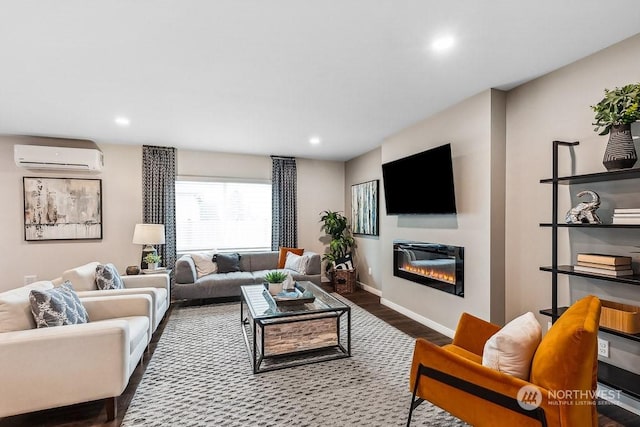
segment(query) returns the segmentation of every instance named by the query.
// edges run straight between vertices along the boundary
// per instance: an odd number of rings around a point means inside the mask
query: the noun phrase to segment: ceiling
[[[89,139],[97,142],[162,145],[190,149],[336,160],[348,160],[379,146],[385,138],[422,119],[488,88],[508,89],[581,58],[640,32],[640,8],[635,0],[546,0],[526,1],[500,0],[323,0],[0,0],[0,133]],[[438,53],[430,47],[433,39],[443,35],[453,35],[456,44],[448,51]],[[122,128],[113,122],[118,115],[130,119],[130,125]],[[320,145],[308,144],[311,136],[321,137]]]

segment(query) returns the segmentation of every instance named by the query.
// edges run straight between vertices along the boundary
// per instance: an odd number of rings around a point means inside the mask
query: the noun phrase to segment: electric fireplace
[[[433,243],[418,242],[401,240],[395,240],[393,248],[394,257],[393,268],[394,276],[399,277],[459,296],[464,298],[463,273],[464,247],[462,247]]]

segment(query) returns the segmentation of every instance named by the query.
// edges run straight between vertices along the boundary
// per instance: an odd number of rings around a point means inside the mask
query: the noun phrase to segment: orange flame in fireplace
[[[408,264],[404,264],[401,269],[411,273],[434,279],[448,283],[454,285],[456,284],[456,280],[455,275],[450,273],[437,270],[438,269],[416,267],[412,265]]]

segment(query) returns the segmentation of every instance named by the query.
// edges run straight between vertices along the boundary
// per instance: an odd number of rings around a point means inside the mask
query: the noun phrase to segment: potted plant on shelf
[[[153,270],[158,269],[159,262],[161,261],[161,256],[151,252],[145,256],[144,260],[147,264],[149,270]]]
[[[352,257],[352,252],[355,247],[355,240],[352,235],[346,217],[339,212],[335,211],[326,210],[321,213],[322,230],[330,237],[328,251],[323,255],[322,260],[326,261],[325,270],[330,277],[332,282],[334,282],[334,274],[336,262]]]
[[[267,288],[270,294],[275,295],[279,294],[283,289],[283,283],[287,277],[287,273],[280,271],[271,271],[266,273],[264,278],[267,284]]]
[[[607,170],[625,169],[633,167],[637,160],[636,152],[631,133],[631,124],[640,119],[639,105],[640,101],[640,83],[636,83],[614,88],[613,90],[605,89],[605,96],[601,101],[591,107],[596,114],[592,124],[596,126],[595,131],[602,135],[609,135],[609,140],[604,154],[603,163]]]

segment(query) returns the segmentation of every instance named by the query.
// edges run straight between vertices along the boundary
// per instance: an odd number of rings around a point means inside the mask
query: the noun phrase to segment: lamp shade
[[[163,224],[136,224],[133,237],[133,244],[151,245],[158,244],[165,244],[165,229]]]

